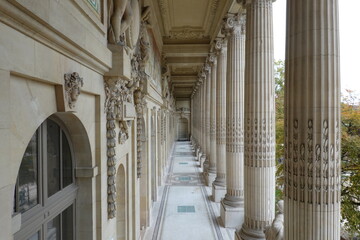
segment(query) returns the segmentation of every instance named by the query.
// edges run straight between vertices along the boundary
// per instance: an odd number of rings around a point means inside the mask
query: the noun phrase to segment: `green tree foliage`
[[[341,155],[342,163],[342,205],[341,209],[342,213],[342,220],[345,228],[350,236],[360,236],[360,107],[359,105],[360,99],[355,95],[353,91],[347,90],[347,94],[343,96],[341,105],[342,141],[341,147],[342,147]]]
[[[285,69],[283,60],[279,60],[275,62],[275,77],[274,75],[275,81],[275,92],[276,122],[276,157],[277,163],[276,178],[276,201],[283,199],[283,190],[284,180],[283,171],[284,149],[284,140],[285,142],[284,135],[284,79]]]

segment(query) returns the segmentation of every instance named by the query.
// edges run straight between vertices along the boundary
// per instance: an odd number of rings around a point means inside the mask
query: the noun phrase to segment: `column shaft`
[[[244,130],[244,68],[245,64],[244,59],[245,51],[244,47],[245,43],[245,34],[244,30],[245,26],[245,15],[238,15],[233,18],[229,18],[227,23],[229,28],[227,60],[226,101],[226,180],[227,192],[223,201],[225,205],[236,207],[242,207],[244,198],[243,181],[243,161],[244,157],[243,152],[244,136],[243,138]]]
[[[271,224],[275,216],[275,105],[275,95],[274,90],[275,86],[273,72],[273,40],[272,17],[272,0],[252,0],[247,3],[246,8],[247,12],[246,37],[246,49],[245,90],[245,178],[245,220],[240,233],[242,239],[265,239],[264,230],[266,226]]]
[[[210,81],[211,79],[210,90],[210,150],[209,169],[209,173],[215,174],[214,175],[213,181],[215,177],[217,164],[216,163],[216,91],[217,69],[217,58],[215,54],[214,53],[210,55],[209,60],[211,64],[211,74]],[[210,187],[212,183],[213,182],[210,183]]]
[[[286,103],[285,138],[285,238],[296,240],[305,239],[312,240],[329,239],[340,239],[340,213],[341,177],[340,160],[341,154],[340,145],[340,90],[339,43],[338,0],[305,0],[300,3],[295,0],[287,0],[287,33],[285,98]]]
[[[218,51],[217,71],[216,90],[216,149],[217,173],[214,185],[225,187],[226,185],[226,79],[227,45],[227,39],[223,39],[216,42],[216,47]]]

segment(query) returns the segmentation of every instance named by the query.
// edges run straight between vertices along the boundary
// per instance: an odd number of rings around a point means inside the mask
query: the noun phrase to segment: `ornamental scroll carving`
[[[64,75],[65,85],[65,97],[68,104],[70,108],[71,109],[75,107],[75,104],[80,94],[81,87],[83,86],[83,78],[80,78],[79,74],[76,72],[72,72],[74,73],[69,73]]]

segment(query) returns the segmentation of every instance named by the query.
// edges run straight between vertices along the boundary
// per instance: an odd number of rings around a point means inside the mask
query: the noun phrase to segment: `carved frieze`
[[[75,107],[75,104],[79,95],[80,95],[80,90],[83,85],[83,78],[80,78],[79,74],[76,72],[72,72],[74,73],[69,73],[64,75],[65,84],[65,97],[68,104],[71,109]]]

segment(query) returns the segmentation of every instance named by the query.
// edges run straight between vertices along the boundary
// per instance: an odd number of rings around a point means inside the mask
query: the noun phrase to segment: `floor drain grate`
[[[180,165],[187,165],[189,163],[185,162],[179,162]]]
[[[180,213],[194,213],[195,211],[195,207],[193,206],[178,206],[177,208],[177,212]]]

